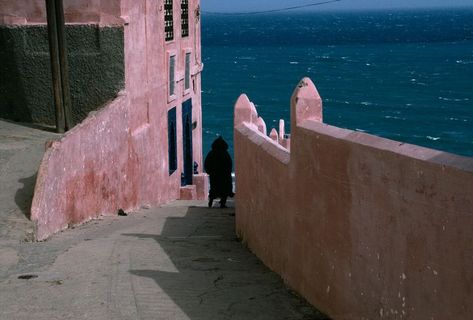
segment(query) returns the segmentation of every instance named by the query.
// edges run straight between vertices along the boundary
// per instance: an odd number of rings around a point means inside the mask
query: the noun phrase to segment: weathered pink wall
[[[66,23],[86,23],[110,25],[120,25],[124,22],[120,18],[121,13],[120,8],[120,0],[63,0]],[[46,9],[45,0],[0,0],[0,24],[41,24],[46,23]]]
[[[200,56],[200,21],[195,18],[194,13],[199,1],[190,1],[190,36],[183,40],[180,36],[180,0],[174,0],[176,35],[174,42],[165,42],[163,2],[158,0],[121,0],[120,17],[124,21],[125,49],[125,89],[119,97],[69,132],[46,153],[39,172],[32,208],[32,219],[37,225],[36,236],[39,241],[70,225],[83,222],[103,214],[115,214],[119,208],[130,210],[143,205],[158,205],[180,197],[181,172],[183,171],[181,105],[183,101],[193,98],[193,121],[198,122],[193,134],[193,145],[194,159],[202,169],[202,128],[200,74],[202,67]],[[183,49],[193,50],[191,90],[184,93],[184,81],[176,76],[176,95],[174,100],[168,102],[168,50],[174,50],[177,56],[176,74],[184,76],[184,62]],[[168,155],[167,111],[173,107],[177,107],[177,132],[178,168],[170,177]],[[195,194],[200,199],[205,191],[198,188],[206,188],[205,177],[197,176],[198,187]]]
[[[235,106],[235,128],[236,206],[237,232],[253,251],[271,268],[280,274],[287,283],[320,309],[336,319],[470,319],[473,312],[473,199],[473,159],[380,138],[366,134],[333,127],[322,123],[321,100],[309,79],[304,79],[295,92],[292,100],[291,153],[258,131],[255,112],[246,97],[242,96]]]
[[[35,236],[39,240],[43,240],[51,234],[71,225],[77,224],[103,214],[115,214],[118,208],[126,208],[134,207],[138,204],[139,188],[135,176],[139,165],[137,155],[127,129],[129,117],[128,109],[129,105],[129,98],[124,94],[113,102],[68,132],[60,141],[54,142],[46,152],[39,170],[32,208],[31,218],[36,224]]]

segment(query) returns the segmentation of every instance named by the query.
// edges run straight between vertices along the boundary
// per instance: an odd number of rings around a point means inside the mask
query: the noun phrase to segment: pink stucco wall
[[[470,319],[473,310],[473,159],[406,144],[331,126],[322,123],[322,102],[311,81],[305,78],[296,90],[292,99],[290,152],[258,130],[257,115],[246,96],[240,97],[235,108],[235,157],[237,198],[236,203],[237,233],[266,264],[281,275],[287,283],[320,309],[335,319]]]
[[[89,23],[109,25],[121,24],[120,14],[120,0],[63,0],[66,23]],[[42,24],[46,23],[46,9],[45,0],[0,0],[0,24]]]
[[[69,132],[46,152],[40,168],[32,208],[32,219],[37,226],[36,235],[38,240],[44,239],[53,233],[74,224],[83,222],[103,214],[116,214],[119,207],[129,211],[142,205],[157,205],[180,197],[181,173],[183,169],[181,103],[190,98],[193,102],[193,121],[197,122],[193,134],[193,159],[202,169],[202,149],[201,76],[202,66],[200,52],[200,21],[195,15],[199,1],[190,1],[190,36],[180,39],[180,0],[174,0],[175,41],[165,43],[163,2],[156,0],[122,0],[120,4],[120,16],[114,17],[124,21],[125,49],[125,88],[119,97],[105,106]],[[172,106],[177,108],[177,146],[178,169],[169,176],[168,150],[167,113]],[[176,56],[176,94],[171,99],[168,95],[168,54],[171,50]],[[184,50],[191,51],[191,90],[184,91]],[[198,188],[206,188],[205,177],[195,177],[198,184],[196,195],[201,198],[205,192]]]

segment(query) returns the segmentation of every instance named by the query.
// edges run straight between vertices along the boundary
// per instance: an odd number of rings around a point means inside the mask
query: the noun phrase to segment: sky
[[[349,10],[372,9],[407,8],[421,8],[444,7],[473,7],[473,0],[342,0],[342,1],[315,7],[318,10]],[[245,12],[259,10],[266,10],[284,8],[284,7],[308,4],[325,1],[326,0],[201,0],[202,11],[225,12]]]

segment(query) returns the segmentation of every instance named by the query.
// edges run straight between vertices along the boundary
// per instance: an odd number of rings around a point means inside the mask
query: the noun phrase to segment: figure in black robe
[[[221,136],[212,143],[212,149],[206,157],[204,164],[204,169],[210,176],[209,207],[211,207],[215,198],[220,198],[220,207],[225,209],[226,205],[227,197],[233,197],[232,175],[231,177],[232,169],[232,160],[228,152],[228,145]]]

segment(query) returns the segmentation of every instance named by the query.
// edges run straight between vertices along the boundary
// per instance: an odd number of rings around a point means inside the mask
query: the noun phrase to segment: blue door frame
[[[183,165],[184,167],[182,183],[183,186],[193,184],[193,152],[192,129],[192,98],[183,103],[182,108],[183,148]]]

